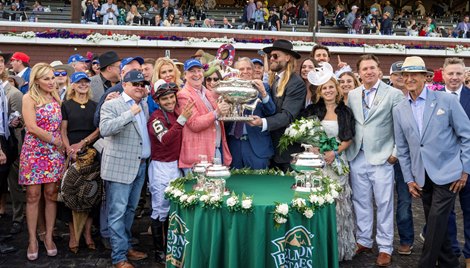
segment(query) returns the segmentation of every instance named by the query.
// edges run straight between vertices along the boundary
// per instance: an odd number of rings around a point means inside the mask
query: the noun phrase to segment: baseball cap
[[[90,62],[90,60],[84,57],[79,54],[75,54],[71,56],[70,56],[68,60],[68,64],[70,64],[76,62]]]
[[[28,63],[29,65],[30,57],[28,55],[22,52],[16,52],[11,56],[11,60],[19,60],[25,63]]]
[[[203,67],[203,66],[199,60],[195,59],[188,59],[190,60],[186,60],[184,64],[184,71],[187,71],[194,67],[204,68]]]
[[[145,80],[144,76],[141,71],[135,70],[130,70],[124,77],[123,82],[143,82],[148,85],[149,83],[149,82]]]
[[[369,11],[373,12],[377,11],[377,8],[373,7],[369,9],[371,10]]]
[[[136,57],[128,57],[121,60],[120,69],[122,70],[124,66],[135,60],[139,62],[140,66],[141,65],[144,63],[144,59],[142,57],[138,56]]]
[[[351,10],[355,9],[359,9],[359,7],[355,5],[354,4],[351,8]]]
[[[393,73],[401,72],[402,64],[403,66],[403,61],[398,61],[396,62],[395,62],[391,65],[390,70],[390,75],[395,74]]]
[[[87,74],[84,72],[77,72],[73,73],[70,77],[71,81],[71,83],[76,83],[83,79],[86,79],[87,81],[91,81]]]
[[[259,65],[264,66],[263,61],[257,58],[254,58],[250,60],[253,62],[251,63],[256,64],[261,64]]]

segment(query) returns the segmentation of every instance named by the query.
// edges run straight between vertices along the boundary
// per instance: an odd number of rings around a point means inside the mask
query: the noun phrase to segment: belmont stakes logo
[[[190,242],[186,240],[186,234],[189,230],[187,229],[186,224],[174,211],[169,218],[169,222],[167,248],[166,261],[170,261],[173,266],[178,267],[183,267],[184,263],[185,251],[186,245]]]
[[[309,232],[304,226],[297,226],[286,232],[284,237],[279,238],[271,241],[276,247],[276,251],[271,254],[274,259],[276,266],[274,267],[283,268],[290,268],[296,267],[300,268],[313,267],[312,258],[314,248],[311,240],[315,236]]]

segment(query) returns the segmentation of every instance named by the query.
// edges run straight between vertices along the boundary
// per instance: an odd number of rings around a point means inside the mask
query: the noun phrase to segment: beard
[[[270,68],[271,71],[276,72],[277,72],[277,73],[282,71],[286,68],[287,64],[287,62],[274,62],[276,63],[271,63]]]

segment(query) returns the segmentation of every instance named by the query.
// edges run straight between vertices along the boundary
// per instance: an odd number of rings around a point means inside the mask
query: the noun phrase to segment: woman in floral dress
[[[29,237],[29,242],[27,252],[27,258],[32,261],[37,259],[39,249],[36,234],[38,214],[38,206],[41,195],[42,184],[44,187],[46,232],[44,242],[48,256],[56,256],[57,248],[52,239],[52,235],[56,216],[56,206],[57,190],[56,183],[61,178],[64,167],[64,148],[60,133],[60,125],[62,120],[59,96],[56,89],[54,70],[48,63],[38,63],[32,68],[29,91],[23,98],[23,113],[26,129],[26,133],[20,157],[20,169],[19,184],[26,185],[26,215]]]
[[[335,137],[339,144],[336,151],[327,151],[322,154],[327,165],[325,172],[330,178],[337,181],[342,189],[336,202],[337,237],[339,254],[338,255],[339,261],[347,260],[351,260],[355,254],[356,246],[356,242],[354,234],[355,226],[354,215],[351,197],[352,190],[349,181],[349,174],[338,175],[331,166],[336,157],[342,158],[343,162],[347,163],[346,157],[342,153],[351,143],[351,141],[355,134],[355,122],[353,114],[349,107],[344,104],[338,82],[335,78],[331,76],[326,82],[310,81],[313,84],[317,86],[315,103],[308,106],[305,110],[300,113],[304,117],[315,116],[319,118],[328,138]]]

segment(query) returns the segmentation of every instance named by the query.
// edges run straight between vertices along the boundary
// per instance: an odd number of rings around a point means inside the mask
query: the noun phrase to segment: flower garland
[[[300,197],[294,197],[290,204],[282,203],[275,202],[275,207],[273,219],[275,223],[275,227],[279,228],[283,224],[287,222],[290,210],[294,210],[298,212],[308,219],[312,218],[315,211],[327,205],[334,203],[335,199],[339,198],[339,192],[342,191],[341,187],[337,182],[330,179],[329,177],[323,176],[322,179],[322,184],[324,185],[312,189],[307,199]]]
[[[90,42],[97,43],[103,40],[123,41],[154,40],[185,41],[185,45],[191,45],[197,43],[227,43],[231,44],[240,43],[269,44],[273,43],[274,39],[270,38],[251,38],[247,39],[222,37],[216,38],[187,38],[179,36],[168,36],[160,35],[156,36],[138,35],[126,35],[113,33],[109,30],[106,34],[94,33],[90,31],[90,33],[74,33],[67,30],[55,29],[42,32],[34,32],[30,31],[19,33],[13,32],[3,33],[3,35],[21,37],[26,39],[39,38],[44,38],[51,39],[55,38],[70,39],[84,39]],[[406,49],[421,49],[442,50],[444,49],[458,53],[470,51],[470,45],[457,45],[448,47],[442,46],[404,45],[396,43],[394,44],[378,44],[370,45],[363,42],[356,42],[353,40],[349,42],[321,42],[322,45],[329,47],[351,47],[374,48],[380,49],[384,48],[393,49],[400,51],[404,51]],[[317,43],[308,41],[294,40],[292,43],[294,47],[305,46],[309,46],[313,47]]]

